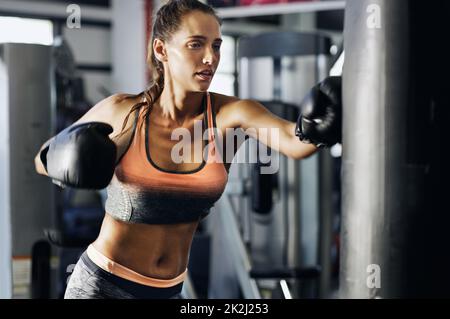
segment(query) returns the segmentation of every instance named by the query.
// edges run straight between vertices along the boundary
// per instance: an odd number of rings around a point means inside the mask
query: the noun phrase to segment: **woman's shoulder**
[[[118,116],[124,113],[128,113],[136,103],[142,102],[142,98],[140,94],[117,93],[107,97],[99,102],[93,107],[106,113],[110,113],[111,116]]]
[[[210,92],[212,95],[213,99],[212,103],[213,103],[215,113],[224,115],[227,113],[232,112],[233,108],[238,104],[241,99],[235,96],[233,96],[221,94],[214,92]]]
[[[213,95],[214,102],[213,102],[216,115],[220,120],[227,127],[236,127],[238,124],[240,116],[240,110],[242,106],[241,104],[246,102],[246,100],[241,99],[235,96],[224,95],[219,93],[211,92]]]
[[[113,127],[113,133],[109,136],[115,136],[121,132],[124,121],[127,116],[132,110],[133,106],[141,101],[140,95],[135,95],[123,93],[116,93],[101,100],[92,107],[80,118],[73,124],[77,124],[87,122],[103,122],[109,124]],[[134,116],[127,121],[127,128],[131,127],[133,124]]]
[[[99,121],[104,121],[113,123],[119,121],[123,120],[128,114],[132,110],[133,106],[142,101],[141,97],[139,95],[135,95],[124,93],[117,93],[107,97],[100,101],[96,104],[85,114],[81,120],[92,121],[98,120]]]
[[[214,105],[218,107],[218,108],[223,107],[225,107],[231,104],[240,100],[238,97],[234,96],[226,95],[214,92],[210,92],[210,93],[212,96],[214,101]]]

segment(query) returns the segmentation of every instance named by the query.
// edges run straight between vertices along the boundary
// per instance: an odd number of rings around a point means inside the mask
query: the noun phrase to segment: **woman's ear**
[[[153,42],[153,49],[155,57],[158,61],[162,62],[166,62],[167,60],[167,56],[165,47],[165,43],[161,40],[156,38]]]

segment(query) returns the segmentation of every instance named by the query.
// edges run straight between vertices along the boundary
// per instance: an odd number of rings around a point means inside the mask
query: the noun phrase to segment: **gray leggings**
[[[86,252],[84,252],[76,265],[68,283],[65,293],[64,299],[182,299],[181,294],[183,283],[167,288],[159,288],[144,285],[127,280],[110,273],[97,266],[88,256]]]

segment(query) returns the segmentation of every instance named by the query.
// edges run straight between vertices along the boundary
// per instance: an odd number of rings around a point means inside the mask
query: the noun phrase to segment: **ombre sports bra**
[[[190,171],[171,171],[158,167],[150,157],[149,142],[149,116],[141,116],[142,111],[137,116],[134,126],[133,137],[127,150],[117,164],[113,177],[107,188],[108,195],[105,206],[106,212],[116,219],[132,223],[159,224],[170,224],[197,221],[209,214],[209,210],[221,196],[225,188],[228,179],[228,175],[217,149],[215,138],[213,113],[210,95],[207,91],[203,100],[203,125],[208,127],[207,155],[198,168]],[[144,126],[139,125],[140,121],[144,121]],[[145,129],[135,129],[143,126]]]

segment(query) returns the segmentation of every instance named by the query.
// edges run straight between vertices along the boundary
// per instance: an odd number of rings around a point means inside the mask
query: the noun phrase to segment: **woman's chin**
[[[198,92],[204,92],[208,91],[208,90],[210,86],[209,84],[207,85],[199,85],[197,89]]]

